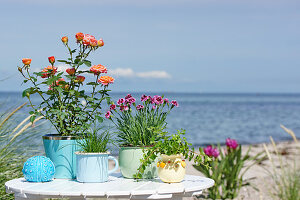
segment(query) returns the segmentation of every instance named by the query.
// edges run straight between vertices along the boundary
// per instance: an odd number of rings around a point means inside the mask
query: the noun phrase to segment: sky
[[[91,55],[90,59],[93,64],[102,64],[108,68],[108,75],[115,77],[115,82],[110,89],[116,92],[139,92],[143,91],[160,92],[178,92],[245,93],[249,92],[260,93],[300,93],[300,1],[286,0],[155,0],[148,1],[136,0],[80,0],[53,0],[49,1],[33,0],[0,0],[0,36],[1,40],[0,49],[0,91],[21,91],[29,85],[22,85],[22,78],[16,67],[22,65],[21,58],[32,58],[31,70],[36,71],[40,70],[48,65],[48,56],[55,56],[57,60],[67,58],[67,51],[59,39],[63,36],[69,36],[71,46],[76,47],[74,35],[78,32],[93,34],[96,38],[103,38],[105,45]]]

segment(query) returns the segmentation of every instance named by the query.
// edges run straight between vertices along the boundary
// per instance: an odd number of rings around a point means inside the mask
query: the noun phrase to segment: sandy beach
[[[249,183],[258,189],[256,190],[250,186],[242,187],[239,196],[235,199],[254,200],[259,200],[257,199],[266,200],[270,200],[274,199],[270,194],[274,189],[274,185],[272,178],[268,173],[266,169],[270,170],[272,169],[272,165],[269,159],[265,159],[257,165],[255,165],[248,170],[245,175],[245,179],[251,179]],[[291,141],[286,141],[282,142],[276,143],[279,155],[282,155],[283,165],[288,166],[292,166],[296,160],[297,166],[299,166],[300,154],[299,155],[300,147],[300,143],[296,144],[295,142]],[[276,153],[271,143],[266,144],[266,145],[270,152],[275,164],[277,169],[280,167],[280,160],[276,157]],[[193,163],[187,161],[187,170],[186,174],[195,175],[203,175],[195,169],[192,165]],[[260,152],[264,151],[263,144],[256,144],[252,146],[250,153],[252,156]],[[243,153],[248,149],[249,145],[243,145]],[[185,198],[188,199],[197,199],[195,198]],[[111,168],[114,166],[110,166]]]

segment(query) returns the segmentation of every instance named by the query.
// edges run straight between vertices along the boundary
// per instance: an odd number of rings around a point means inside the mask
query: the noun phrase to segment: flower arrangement
[[[207,177],[212,179],[215,181],[215,185],[208,189],[208,197],[212,199],[231,199],[236,198],[240,191],[241,187],[249,184],[249,182],[243,178],[244,175],[249,168],[261,161],[264,157],[262,152],[254,156],[250,156],[249,154],[251,147],[249,148],[244,156],[242,156],[242,146],[238,144],[236,140],[228,138],[226,140],[226,152],[218,144],[218,147],[214,147],[210,145],[203,149],[203,151],[206,155],[210,157],[212,161],[209,164],[209,168],[200,165],[196,166],[196,165],[193,166]],[[250,162],[246,168],[244,168],[246,162]]]
[[[137,173],[135,174],[135,178],[140,179],[147,165],[151,164],[151,162],[161,155],[165,155],[169,156],[174,155],[181,155],[184,159],[188,159],[189,161],[193,160],[196,166],[200,165],[204,168],[208,168],[208,164],[211,160],[210,156],[205,155],[201,147],[198,151],[200,152],[196,153],[194,148],[190,148],[192,144],[187,142],[186,138],[184,137],[185,133],[185,130],[178,130],[176,134],[169,135],[165,132],[161,133],[160,136],[161,139],[155,143],[153,147],[144,150],[144,155]],[[169,160],[167,164],[165,161],[160,160],[157,164],[157,168],[163,168],[170,162]],[[176,164],[181,165],[184,169],[186,166],[185,160],[183,160],[179,163],[174,163],[176,168]]]
[[[146,95],[142,95],[140,104],[137,104],[136,100],[130,93],[124,98],[119,99],[116,104],[112,102],[110,106],[110,110],[105,114],[105,117],[111,120],[115,125],[117,129],[117,142],[119,142],[121,146],[130,146],[139,147],[151,146],[155,144],[160,138],[161,133],[165,129],[167,124],[166,119],[167,116],[173,108],[179,106],[178,102],[174,100],[170,102],[168,99],[161,96],[156,95],[152,97]]]
[[[57,60],[62,63],[70,67],[64,71],[59,71],[55,65],[55,56],[48,57],[50,65],[46,67],[39,72],[30,73],[31,59],[27,58],[22,59],[23,67],[18,67],[18,69],[25,79],[24,83],[30,82],[33,85],[23,91],[23,97],[27,97],[33,110],[29,113],[32,115],[31,119],[32,123],[37,116],[43,116],[53,124],[59,135],[68,136],[78,135],[89,129],[91,122],[97,119],[101,123],[103,120],[101,110],[101,102],[106,99],[109,101],[108,86],[114,82],[114,78],[101,75],[107,73],[107,68],[100,64],[92,66],[91,61],[86,59],[90,54],[104,45],[103,39],[96,40],[94,36],[80,32],[75,35],[77,48],[73,49],[69,46],[69,40],[67,36],[62,37],[61,40],[67,49],[69,54],[68,60]],[[40,104],[36,106],[32,104],[30,96],[34,94],[39,95],[42,100]],[[87,82],[86,77],[90,75],[94,76],[94,81]],[[91,93],[84,90],[87,87],[91,88]],[[82,68],[84,64],[89,68]]]

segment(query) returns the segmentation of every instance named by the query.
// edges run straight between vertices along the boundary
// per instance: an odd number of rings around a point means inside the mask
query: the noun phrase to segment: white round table
[[[181,199],[184,197],[190,197],[196,195],[201,194],[202,190],[206,189],[214,185],[214,181],[211,179],[199,176],[190,175],[186,175],[184,180],[179,183],[170,183],[172,184],[164,183],[158,179],[137,181],[132,179],[124,179],[120,173],[115,173],[110,176],[108,182],[102,183],[80,183],[74,180],[56,179],[50,182],[38,183],[28,182],[23,178],[11,180],[5,183],[7,193],[14,193],[16,199],[32,199],[55,198],[60,198],[81,199],[81,200],[89,198],[113,198],[136,199]]]

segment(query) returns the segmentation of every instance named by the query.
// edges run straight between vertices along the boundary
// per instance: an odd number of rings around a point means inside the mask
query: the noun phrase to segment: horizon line
[[[272,95],[273,94],[291,94],[300,95],[300,92],[238,92],[240,91],[234,92],[201,92],[193,91],[189,92],[179,91],[110,91],[110,93],[124,94],[125,92],[126,94],[130,93],[134,94],[139,93],[155,93],[172,94],[226,94],[251,94],[255,95],[266,94]],[[0,89],[0,93],[21,93],[24,91],[1,91]]]

